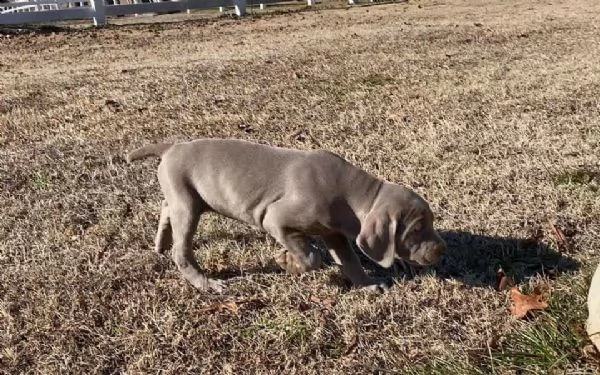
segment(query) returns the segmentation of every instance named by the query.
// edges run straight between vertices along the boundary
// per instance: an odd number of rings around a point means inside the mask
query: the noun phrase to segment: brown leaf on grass
[[[547,309],[548,305],[543,296],[541,288],[536,287],[531,295],[525,295],[521,293],[517,287],[513,287],[510,292],[512,303],[510,307],[511,313],[516,317],[520,319],[526,316],[530,310],[542,310]]]
[[[570,249],[567,239],[563,232],[558,226],[551,222],[549,222],[550,229],[551,229],[555,237],[558,247],[561,252],[564,251],[569,251]]]
[[[333,298],[329,297],[323,298],[313,295],[311,295],[310,300],[312,302],[320,305],[326,308],[330,308],[334,306],[335,305],[335,301]]]
[[[497,281],[498,285],[497,290],[499,291],[503,291],[510,287],[514,285],[514,282],[511,277],[506,275],[501,267],[497,272]]]
[[[507,289],[510,286],[514,285],[513,279],[508,276],[504,275],[501,279],[499,283],[498,289],[499,291],[503,291]]]
[[[297,130],[290,134],[290,139],[295,140],[300,142],[304,142],[308,139],[310,139],[316,146],[321,147],[320,143],[312,133],[313,132],[309,129],[304,129],[302,128]]]
[[[121,103],[115,100],[111,99],[107,99],[106,101],[105,99],[105,104],[108,109],[114,112],[118,112],[122,111],[122,107],[123,107]]]
[[[235,301],[230,301],[232,302],[218,302],[205,307],[199,309],[199,312],[204,313],[209,313],[220,312],[224,310],[227,310],[237,315],[239,311],[239,307]]]

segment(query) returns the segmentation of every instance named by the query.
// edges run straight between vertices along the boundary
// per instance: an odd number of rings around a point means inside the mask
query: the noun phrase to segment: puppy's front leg
[[[340,234],[330,234],[322,237],[328,247],[328,249],[335,262],[342,267],[343,274],[357,287],[364,287],[373,291],[381,291],[389,289],[388,283],[384,282],[379,282],[369,277],[364,270],[357,255],[350,245],[346,237]]]

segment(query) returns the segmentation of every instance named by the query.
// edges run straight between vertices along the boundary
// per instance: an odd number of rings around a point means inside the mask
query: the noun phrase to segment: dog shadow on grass
[[[579,262],[562,253],[557,252],[541,241],[508,237],[494,237],[469,233],[461,231],[441,231],[440,235],[447,243],[447,252],[437,265],[426,267],[413,267],[413,271],[400,269],[385,270],[370,262],[362,260],[365,268],[375,277],[385,277],[393,279],[413,279],[416,275],[430,273],[441,279],[455,279],[470,287],[498,287],[498,273],[500,269],[517,284],[522,282],[532,277],[542,275],[553,279],[561,273],[577,271],[580,267]]]
[[[500,269],[517,284],[535,276],[541,275],[552,278],[562,273],[577,271],[580,266],[579,262],[550,248],[547,244],[537,240],[479,235],[461,231],[439,231],[447,246],[447,252],[438,264],[433,266],[404,268],[397,264],[389,269],[384,269],[371,260],[355,246],[354,247],[367,274],[374,278],[400,281],[413,279],[421,275],[431,274],[441,279],[455,279],[470,287],[498,287],[498,270]],[[253,274],[277,274],[285,272],[272,260],[267,264],[243,270],[225,269],[215,273],[211,273],[211,277],[227,279]],[[337,267],[319,239],[315,239],[312,245],[321,249],[323,256],[324,268]],[[341,270],[332,274],[330,281],[346,290],[351,289],[351,283],[342,275]],[[235,236],[235,241],[245,241],[246,235]]]

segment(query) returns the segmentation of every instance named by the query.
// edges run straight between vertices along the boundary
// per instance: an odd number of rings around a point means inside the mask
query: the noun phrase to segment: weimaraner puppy
[[[321,267],[321,254],[309,245],[309,235],[321,235],[330,253],[345,275],[357,287],[364,287],[374,290],[388,289],[387,283],[376,281],[366,275],[348,240],[353,240],[366,255],[383,267],[389,268],[397,258],[412,264],[429,265],[437,263],[446,250],[446,244],[433,228],[433,215],[426,201],[410,189],[379,179],[356,167],[333,153],[320,150],[306,151],[274,147],[241,140],[211,139],[200,139],[188,142],[172,144],[166,143],[148,145],[135,150],[127,155],[128,162],[154,155],[162,159],[158,167],[158,179],[164,196],[155,243],[157,253],[163,253],[173,244],[172,258],[185,278],[198,289],[222,292],[224,284],[203,274],[193,254],[192,242],[201,214],[210,211],[244,222],[271,234],[284,248],[275,258],[278,264],[290,273],[297,274]]]

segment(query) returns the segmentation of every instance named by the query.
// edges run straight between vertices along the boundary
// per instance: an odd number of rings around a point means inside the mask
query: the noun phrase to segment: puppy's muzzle
[[[438,263],[443,256],[446,252],[447,248],[445,242],[441,240],[437,241],[430,241],[422,243],[419,249],[414,256],[413,260],[420,264],[424,266],[431,265]]]

